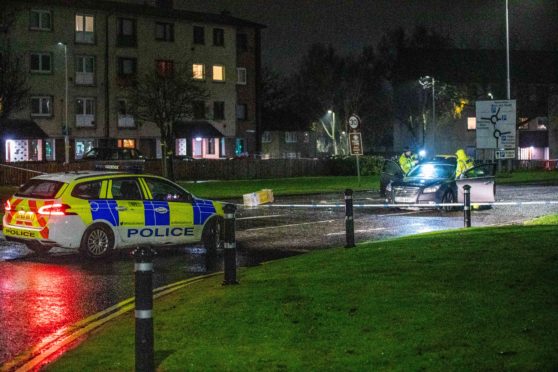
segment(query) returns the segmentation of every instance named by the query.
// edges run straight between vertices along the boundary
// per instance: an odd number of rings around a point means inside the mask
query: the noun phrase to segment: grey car
[[[405,176],[397,162],[390,160],[385,161],[380,180],[380,188],[383,192],[388,203],[397,204],[426,204],[449,203],[464,203],[463,186],[471,185],[471,203],[479,203],[494,202],[496,191],[494,172],[495,168],[494,164],[487,164],[479,165],[469,169],[460,176],[456,178],[456,164],[452,161],[440,160],[428,161],[420,163]],[[452,207],[444,207],[443,210],[452,210]]]

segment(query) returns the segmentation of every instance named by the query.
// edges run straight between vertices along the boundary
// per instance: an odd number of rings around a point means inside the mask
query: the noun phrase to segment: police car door
[[[161,178],[149,177],[144,177],[142,180],[149,194],[149,200],[145,200],[145,228],[155,229],[154,239],[158,242],[166,242],[177,244],[199,241],[199,237],[194,228],[194,215],[192,203],[192,195],[177,185]]]
[[[144,209],[142,189],[138,179],[134,177],[127,177],[125,178],[114,178],[109,181],[107,199],[113,199],[116,204],[115,208],[118,213],[118,225],[117,229],[122,240],[127,243],[134,243],[138,242],[137,235],[132,233],[144,226]]]

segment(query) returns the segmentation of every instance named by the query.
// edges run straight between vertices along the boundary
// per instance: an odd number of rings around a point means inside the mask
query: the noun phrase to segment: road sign
[[[483,149],[513,150],[515,158],[516,140],[516,100],[501,100],[499,101],[476,101],[476,131],[477,149]]]
[[[349,127],[351,132],[359,132],[360,130],[361,121],[359,117],[355,114],[354,114],[350,116],[348,120]]]
[[[349,141],[350,155],[356,155],[358,156],[363,155],[362,136],[360,132],[349,133]]]
[[[495,152],[495,158],[498,159],[511,159],[515,158],[515,150],[498,150],[496,151]]]

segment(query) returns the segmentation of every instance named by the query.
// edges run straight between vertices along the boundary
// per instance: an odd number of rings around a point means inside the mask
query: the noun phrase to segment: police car
[[[160,246],[202,242],[207,249],[216,249],[221,241],[223,210],[221,203],[198,198],[171,181],[158,176],[94,171],[81,171],[69,173],[58,173],[38,176],[25,183],[5,204],[5,214],[3,220],[3,233],[7,240],[23,242],[33,251],[44,253],[54,247],[63,247],[78,250],[88,257],[97,258],[109,255],[113,249],[129,247],[145,244]]]

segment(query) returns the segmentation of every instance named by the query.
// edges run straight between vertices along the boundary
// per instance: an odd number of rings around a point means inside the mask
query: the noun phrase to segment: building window
[[[205,43],[205,36],[204,27],[200,26],[194,26],[193,29],[193,43],[195,44],[204,45]]]
[[[236,118],[239,120],[247,120],[247,105],[245,104],[237,104],[236,107]]]
[[[124,18],[118,18],[117,23],[117,45],[121,47],[137,47],[136,28],[136,20],[132,19]]]
[[[174,70],[174,62],[171,60],[156,60],[156,69],[159,75],[164,76],[169,76],[173,74]]]
[[[90,15],[78,14],[75,17],[75,41],[78,43],[87,43],[91,44],[95,42],[94,31],[94,16]]]
[[[296,143],[297,141],[297,132],[285,132],[285,143]]]
[[[95,140],[91,139],[76,139],[75,142],[75,158],[78,159],[82,159],[84,154],[90,150],[95,147]]]
[[[123,57],[118,59],[118,75],[121,77],[130,77],[135,75],[136,74],[137,64],[137,60],[134,58],[129,58]]]
[[[76,56],[76,74],[75,81],[77,85],[93,85],[95,82],[95,56]]]
[[[95,98],[76,98],[76,127],[94,127],[95,123]]]
[[[221,101],[215,101],[214,104],[214,112],[213,119],[216,120],[224,120],[225,118],[225,102]]]
[[[174,41],[174,25],[170,23],[168,23],[156,22],[155,27],[155,36],[156,40],[162,41],[166,41],[170,42]]]
[[[203,101],[194,101],[192,104],[193,118],[196,119],[205,119],[206,117],[205,106],[205,102]]]
[[[51,12],[44,10],[31,10],[30,15],[30,22],[29,27],[31,30],[46,31],[50,31],[52,27],[51,16]]]
[[[214,28],[213,31],[213,45],[216,46],[224,46],[224,29],[218,28]]]
[[[128,114],[128,108],[127,101],[124,99],[119,99],[117,103],[118,109],[118,127],[121,128],[135,128],[135,121],[133,115]]]
[[[136,148],[136,140],[134,139],[118,139],[117,143],[117,147],[122,148]]]
[[[31,106],[31,116],[52,116],[52,97],[48,96],[36,96],[30,98]]]
[[[55,153],[56,155],[55,146],[55,140],[53,139],[46,139],[44,140],[45,150],[45,160],[49,161],[53,161],[56,160]]]
[[[215,145],[215,138],[208,138],[207,141],[207,149],[206,154],[211,155],[215,155],[216,146]]]
[[[235,143],[235,155],[238,156],[246,156],[247,154],[245,147],[245,142],[244,138],[236,138]]]
[[[213,81],[225,81],[225,67],[222,65],[213,65],[212,71],[212,75]]]
[[[30,68],[31,72],[36,73],[50,73],[52,70],[51,57],[51,53],[31,53],[30,58]]]
[[[242,85],[246,85],[247,83],[247,72],[246,68],[242,68],[240,67],[238,68],[237,69],[237,84]]]
[[[264,131],[261,138],[263,144],[264,143],[271,143],[272,141],[272,133],[269,131]]]
[[[204,64],[193,64],[193,70],[192,68],[193,75],[193,79],[196,80],[204,80],[205,78],[205,68]]]
[[[248,42],[247,35],[243,33],[239,33],[238,32],[236,42],[237,40],[237,50],[242,51],[247,51],[248,49]]]
[[[471,131],[476,130],[476,117],[468,117],[467,120],[467,129]]]

